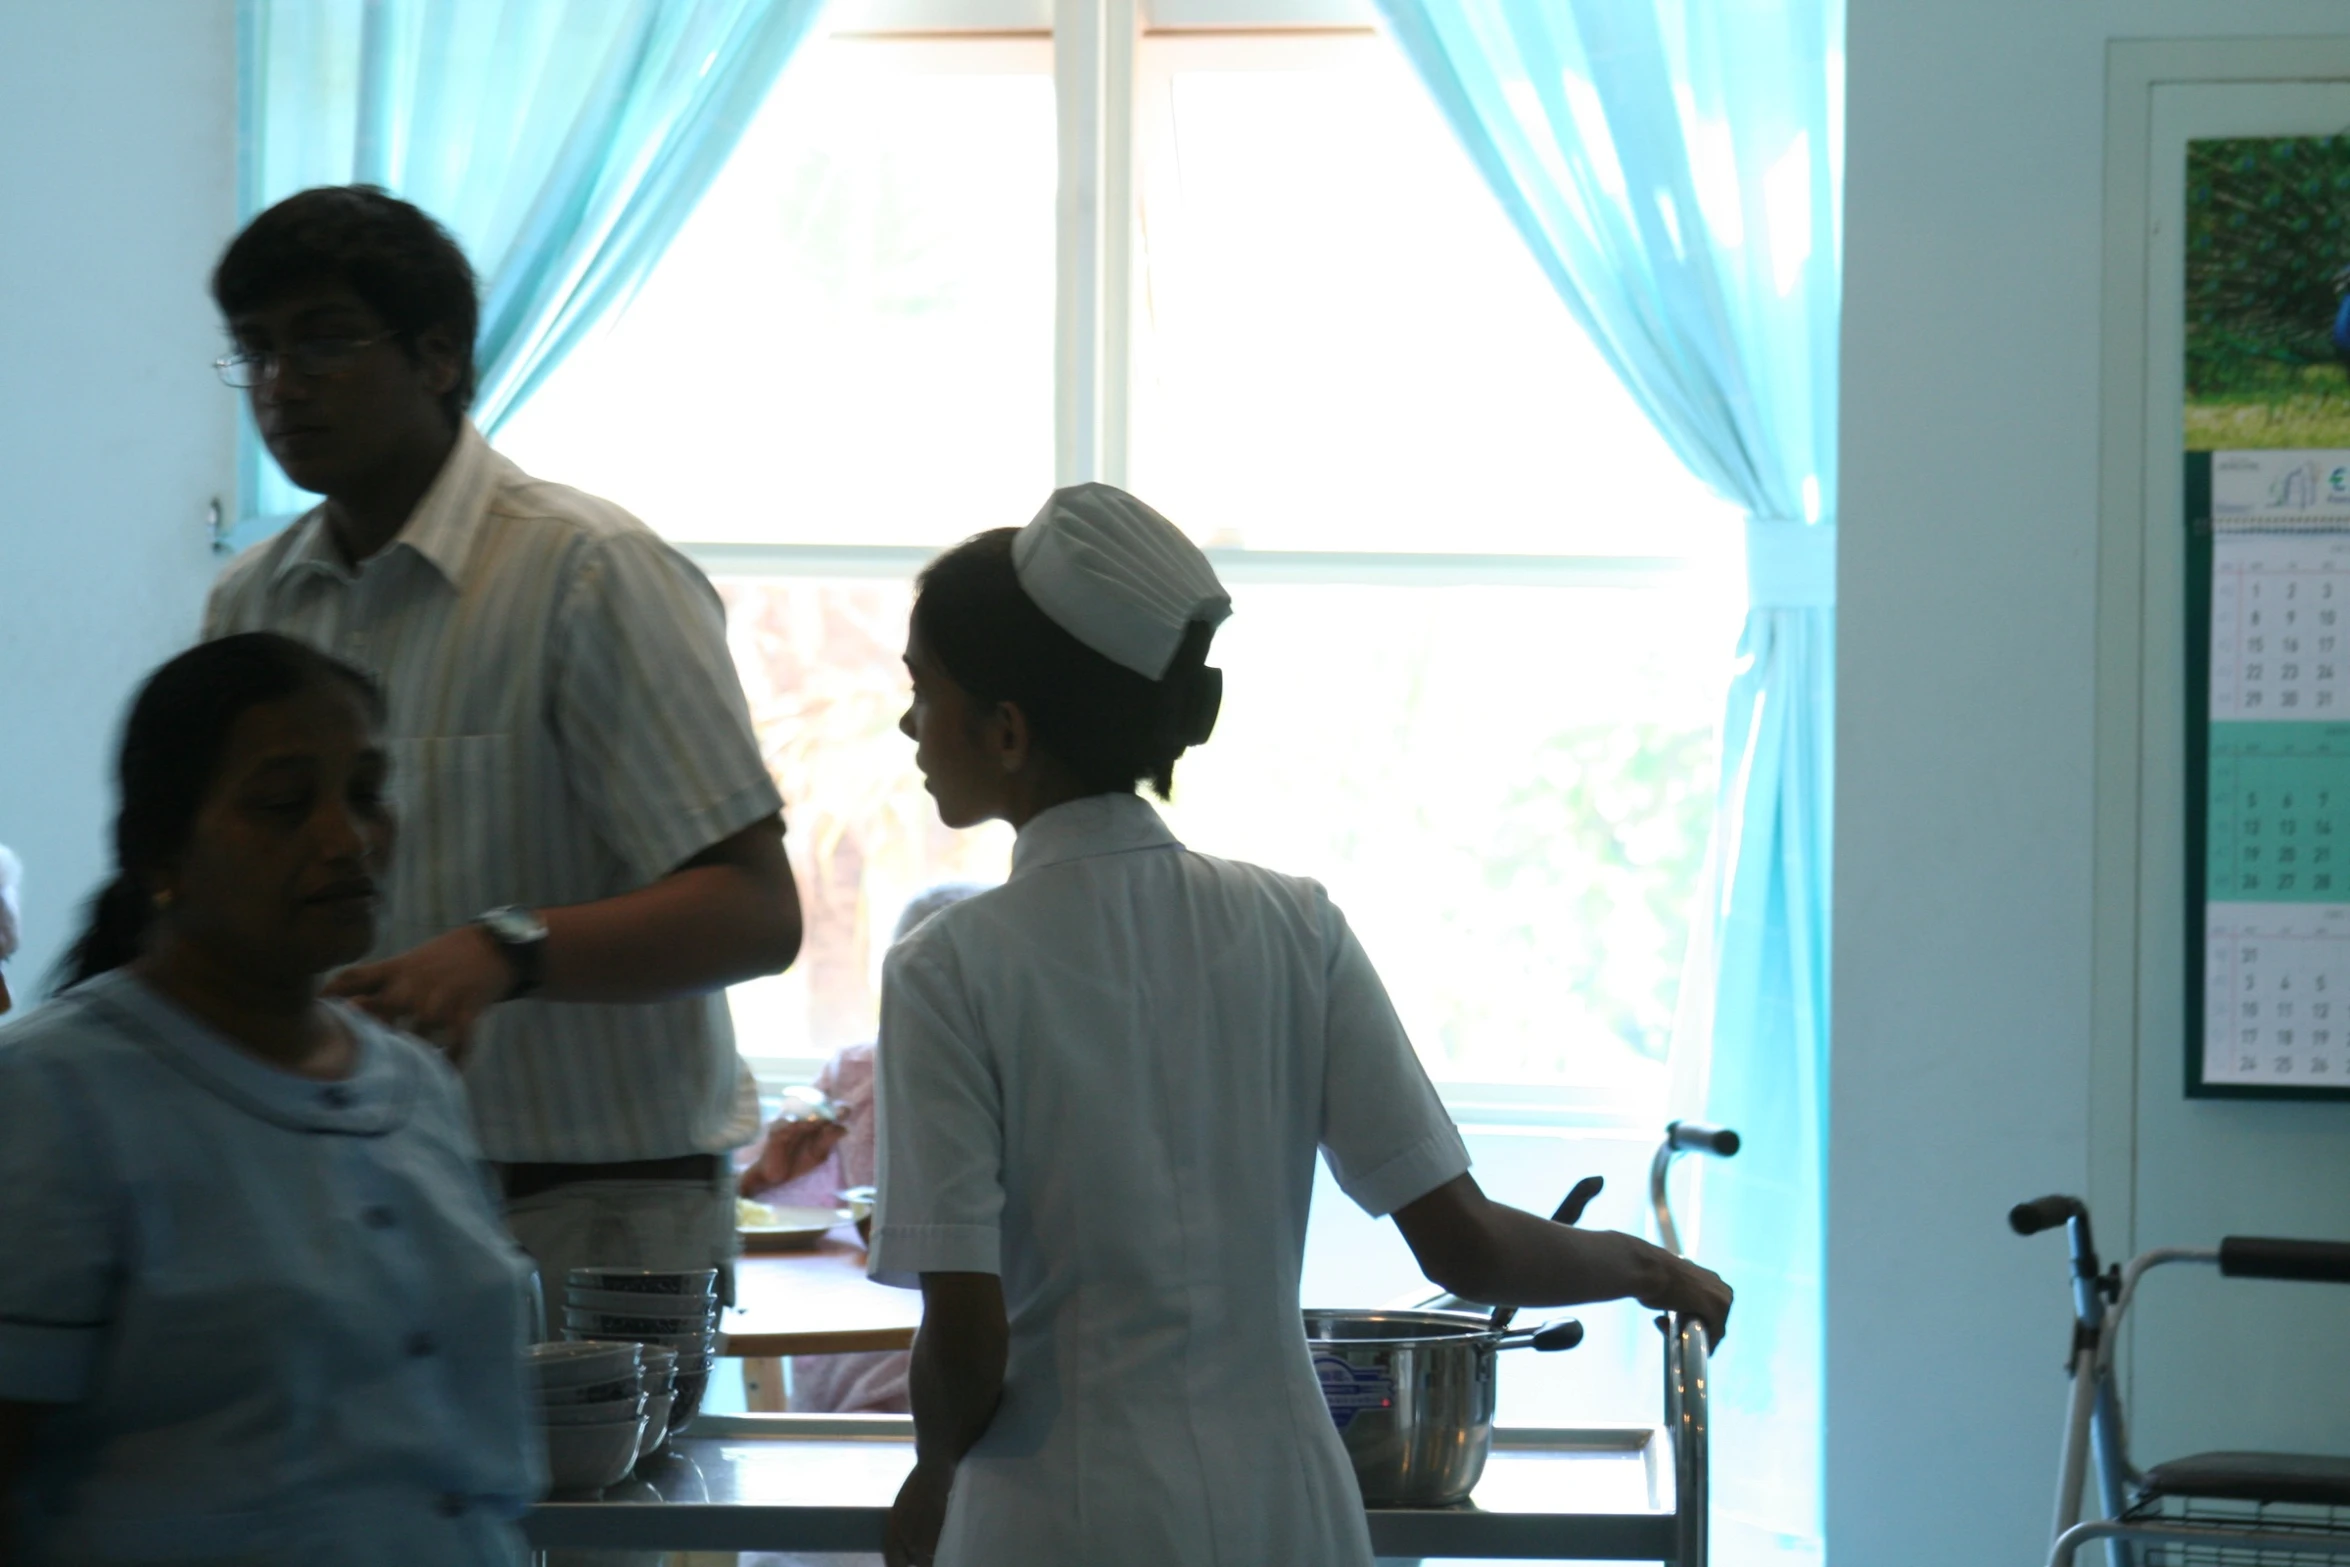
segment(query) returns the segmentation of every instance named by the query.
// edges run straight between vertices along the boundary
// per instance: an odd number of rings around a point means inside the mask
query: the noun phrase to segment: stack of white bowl
[[[664,1350],[674,1365],[663,1435],[682,1429],[698,1411],[709,1380],[719,1310],[715,1269],[669,1271],[592,1267],[572,1269],[567,1277],[563,1317],[565,1339],[575,1341],[621,1341],[641,1345],[650,1360]],[[648,1453],[660,1447],[656,1437],[643,1449]]]
[[[622,1481],[635,1466],[648,1424],[649,1402],[645,1389],[645,1367],[638,1345],[622,1342],[564,1342],[532,1344],[528,1356],[547,1451],[552,1488],[560,1492],[595,1490]]]
[[[677,1355],[675,1351],[658,1345],[640,1344],[640,1352],[644,1365],[644,1381],[647,1398],[646,1426],[638,1450],[639,1461],[658,1451],[666,1442],[671,1432],[670,1419],[675,1403]]]

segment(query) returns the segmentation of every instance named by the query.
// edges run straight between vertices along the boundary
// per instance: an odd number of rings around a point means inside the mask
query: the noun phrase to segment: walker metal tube
[[[2095,1520],[2070,1528],[2054,1543],[2048,1567],[2070,1567],[2080,1546],[2099,1540],[2194,1545],[2243,1551],[2340,1559],[2344,1547],[2340,1536],[2296,1535],[2271,1531],[2244,1531],[2201,1525],[2152,1521],[2131,1524],[2114,1520]]]
[[[1670,1140],[1660,1145],[1652,1159],[1649,1175],[1649,1198],[1659,1234],[1659,1245],[1676,1256],[1684,1255],[1666,1194],[1667,1175],[1676,1151]]]
[[[2084,1344],[2077,1352],[2070,1382],[2068,1416],[2056,1503],[2054,1535],[2064,1537],[2080,1522],[2083,1484],[2089,1460],[2091,1419],[2098,1392],[2097,1351],[2094,1344]]]
[[[1675,1318],[1668,1321],[1666,1350],[1667,1414],[1672,1423],[1675,1467],[1675,1562],[1678,1567],[1707,1567],[1709,1546],[1710,1487],[1709,1474],[1708,1344],[1704,1328],[1693,1319]]]
[[[1669,1317],[1657,1319],[1667,1338],[1663,1360],[1665,1417],[1675,1445],[1675,1562],[1678,1567],[1708,1567],[1710,1517],[1708,1375],[1709,1344],[1703,1326],[1693,1320]],[[1670,1164],[1680,1151],[1701,1151],[1720,1158],[1734,1157],[1742,1144],[1739,1134],[1731,1129],[1678,1120],[1667,1124],[1665,1137],[1651,1161],[1648,1192],[1661,1246],[1677,1257],[1686,1255],[1670,1209],[1667,1186]]]

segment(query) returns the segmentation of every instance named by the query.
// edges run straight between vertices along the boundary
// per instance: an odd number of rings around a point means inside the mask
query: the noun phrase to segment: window
[[[1040,39],[837,38],[807,45],[651,278],[612,327],[582,346],[512,420],[498,443],[524,465],[626,504],[674,539],[721,544],[937,545],[1031,509],[1053,476],[1055,110],[1050,42]]]
[[[1024,522],[1058,476],[1124,481],[1211,547],[1238,607],[1216,644],[1229,695],[1216,740],[1181,764],[1171,822],[1194,846],[1322,878],[1365,939],[1431,1069],[1466,1122],[1644,1125],[1660,1116],[1681,957],[1712,805],[1718,707],[1741,602],[1734,513],[1689,478],[1601,364],[1393,47],[1365,25],[1249,30],[1275,0],[1189,0],[1213,28],[1144,30],[1132,51],[1056,51],[1050,31],[941,32],[935,9],[894,32],[873,3],[803,50],[696,215],[630,307],[559,370],[499,441],[525,467],[614,497],[689,550],[719,581],[755,719],[787,799],[810,934],[793,973],[734,992],[739,1040],[763,1075],[787,1081],[874,1028],[879,962],[904,899],[936,880],[996,881],[1008,865],[1010,833],[939,828],[896,726],[910,576],[935,549],[981,528]]]

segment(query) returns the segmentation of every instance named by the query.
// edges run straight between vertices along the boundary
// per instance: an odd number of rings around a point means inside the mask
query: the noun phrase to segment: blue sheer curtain
[[[594,324],[626,302],[691,211],[821,11],[824,0],[241,0],[241,207],[247,215],[310,185],[374,182],[421,206],[453,230],[479,272],[483,290],[475,421],[491,435]],[[248,426],[243,443],[244,536],[249,538],[311,503],[269,464]]]
[[[1697,1051],[1704,1086],[1682,1107],[1743,1129],[1748,1148],[1706,1181],[1701,1251],[1740,1292],[1716,1378],[1715,1555],[1724,1565],[1815,1560],[1821,1555],[1820,1407],[1832,773],[1836,380],[1842,138],[1842,0],[1380,0],[1392,31],[1563,300],[1685,463],[1748,512],[1750,604],[1726,706],[1712,888],[1693,940],[1678,1047]]]

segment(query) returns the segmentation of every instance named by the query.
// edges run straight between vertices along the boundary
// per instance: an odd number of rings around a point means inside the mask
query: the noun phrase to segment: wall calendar
[[[2197,1096],[2350,1097],[2350,451],[2265,450],[2188,454],[2189,546],[2190,677],[2189,866],[2191,924],[2188,1092]]]

